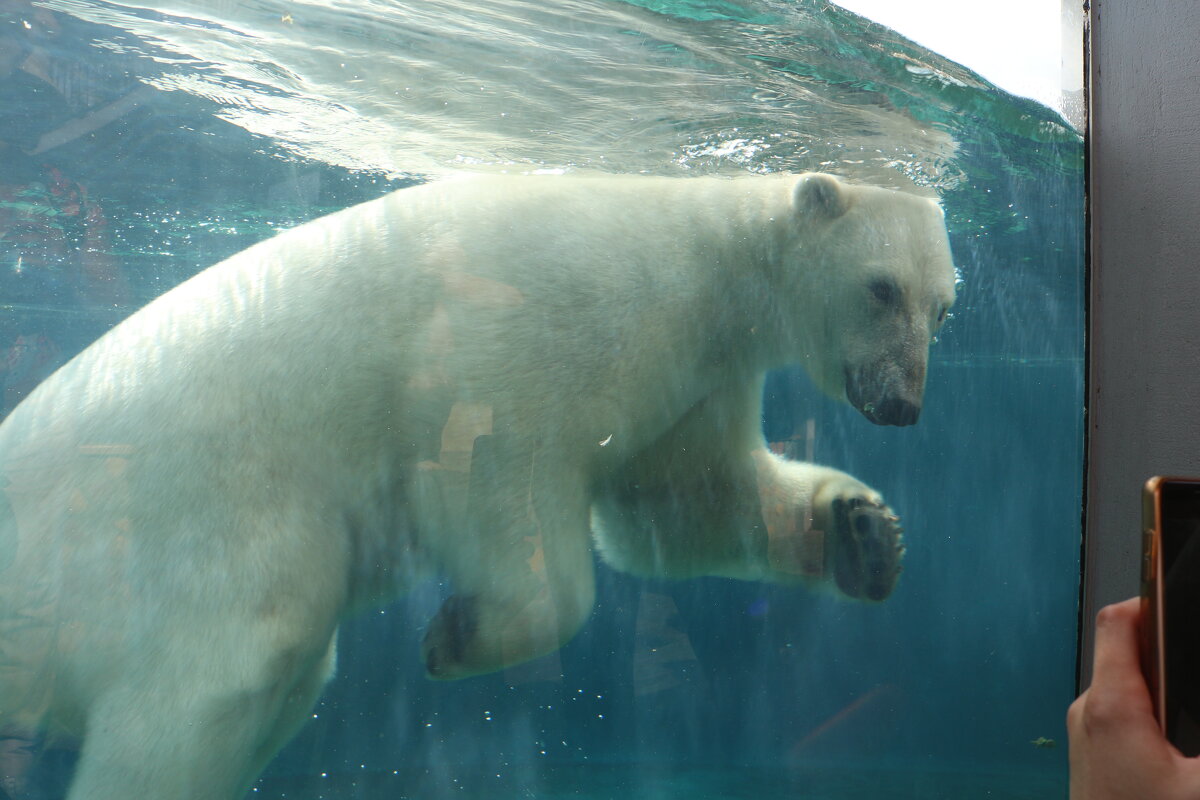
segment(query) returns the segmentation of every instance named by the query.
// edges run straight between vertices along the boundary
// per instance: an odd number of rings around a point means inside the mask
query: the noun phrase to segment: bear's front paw
[[[835,580],[840,591],[849,597],[874,601],[883,601],[891,594],[902,570],[902,560],[905,549],[902,538],[903,530],[898,523],[898,518],[891,509],[875,498],[859,496],[834,497],[832,502],[833,546],[831,555]]]

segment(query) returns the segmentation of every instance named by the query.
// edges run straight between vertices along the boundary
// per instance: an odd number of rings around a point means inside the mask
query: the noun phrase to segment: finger
[[[1140,668],[1138,643],[1140,602],[1137,597],[1102,608],[1096,618],[1093,672],[1093,685],[1114,680],[1124,680],[1132,676],[1140,679]]]
[[[1069,733],[1073,736],[1075,732],[1081,723],[1089,692],[1085,690],[1072,702],[1068,708],[1066,719],[1066,725]]]
[[[1151,713],[1151,702],[1146,682],[1141,670],[1139,652],[1140,601],[1136,597],[1123,602],[1105,607],[1097,614],[1092,684],[1087,705],[1105,714],[1117,711],[1123,716],[1145,717]]]

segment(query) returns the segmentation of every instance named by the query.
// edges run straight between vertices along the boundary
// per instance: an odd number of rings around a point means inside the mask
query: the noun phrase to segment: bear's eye
[[[869,285],[869,290],[872,296],[875,301],[886,306],[891,306],[899,304],[901,296],[901,292],[900,288],[894,281],[887,279],[878,279],[873,281]]]
[[[948,316],[948,306],[943,305],[938,308],[937,317],[937,323],[939,326],[944,323]]]

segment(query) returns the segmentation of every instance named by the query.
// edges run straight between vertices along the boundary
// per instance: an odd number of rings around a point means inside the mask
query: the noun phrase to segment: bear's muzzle
[[[921,411],[924,385],[924,365],[906,370],[890,362],[884,365],[861,368],[847,368],[845,374],[845,391],[848,402],[873,423],[879,425],[907,426],[917,423]]]

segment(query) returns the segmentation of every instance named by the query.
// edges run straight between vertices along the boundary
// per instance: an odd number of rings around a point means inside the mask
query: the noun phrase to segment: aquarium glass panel
[[[175,0],[0,0],[0,799],[261,798],[1043,798],[1066,796],[1065,712],[1074,690],[1084,427],[1083,19],[1052,17],[1049,34],[1001,40],[1017,61],[1061,40],[1061,84],[1031,100],[879,22],[819,0]]]

